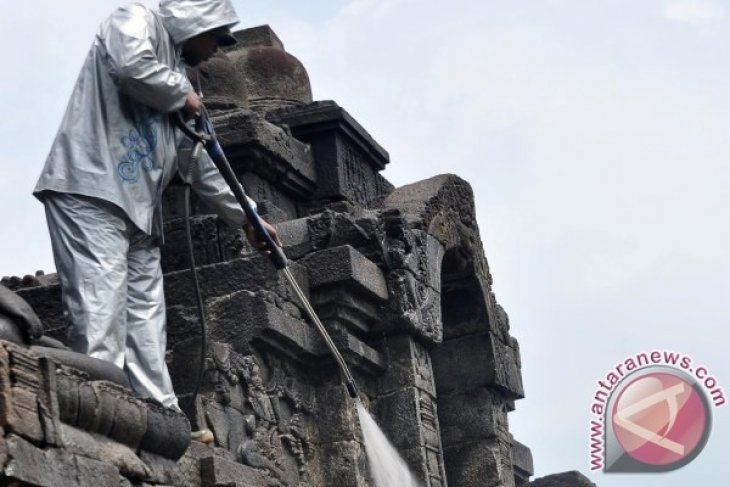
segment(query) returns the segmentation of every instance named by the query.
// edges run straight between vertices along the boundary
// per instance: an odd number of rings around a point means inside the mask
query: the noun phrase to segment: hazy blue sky
[[[730,68],[730,11],[721,0],[528,0],[517,2],[486,0],[419,1],[415,0],[283,1],[235,1],[244,27],[269,23],[309,71],[316,99],[333,99],[350,111],[392,155],[385,176],[398,186],[441,173],[455,173],[471,182],[475,193],[480,228],[495,282],[495,293],[511,316],[512,332],[521,342],[526,395],[509,418],[515,438],[532,448],[537,476],[570,469],[588,470],[588,428],[590,403],[596,384],[617,362],[638,352],[665,349],[688,353],[729,388],[730,230],[727,217],[730,206]],[[54,270],[41,206],[30,194],[51,142],[79,68],[98,24],[119,2],[113,0],[37,2],[7,2],[0,17],[5,73],[0,79],[4,113],[0,120],[0,137],[4,174],[0,182],[0,221],[4,223],[0,247],[0,276]],[[590,475],[601,487],[716,485],[723,480],[730,440],[730,413],[727,408],[715,411],[715,427],[704,452],[693,463],[671,474],[635,476]]]

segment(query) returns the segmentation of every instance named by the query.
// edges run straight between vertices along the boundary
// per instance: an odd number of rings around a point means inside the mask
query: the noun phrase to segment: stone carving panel
[[[349,194],[350,199],[354,202],[365,203],[376,197],[375,182],[375,174],[369,166],[366,160],[359,152],[356,147],[348,144],[341,144],[341,153],[343,168],[343,186]]]
[[[316,469],[312,462],[314,454],[311,431],[314,426],[312,419],[313,401],[312,393],[289,374],[289,364],[271,355],[242,355],[232,351],[229,346],[217,343],[211,346],[211,354],[207,361],[206,380],[213,390],[205,395],[202,400],[203,413],[207,424],[214,433],[217,445],[228,450],[237,462],[259,470],[267,476],[267,485],[271,487],[304,487],[310,485],[311,472]]]
[[[443,338],[443,327],[441,315],[441,263],[444,253],[443,246],[435,239],[421,230],[411,228],[399,210],[388,210],[382,214],[385,234],[383,241],[384,264],[389,270],[387,276],[390,295],[389,303],[390,321],[386,326],[394,331],[415,331],[422,338],[434,344],[440,343]]]

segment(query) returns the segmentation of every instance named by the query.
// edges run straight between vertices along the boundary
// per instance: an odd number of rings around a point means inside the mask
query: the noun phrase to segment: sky
[[[581,470],[601,487],[716,485],[723,472],[730,443],[730,413],[727,407],[714,410],[713,429],[703,453],[688,465],[672,473],[638,475],[589,473],[589,411],[597,383],[618,363],[637,353],[659,350],[680,351],[705,366],[730,393],[730,362],[727,358],[730,309],[730,227],[726,213],[730,205],[730,67],[730,10],[721,0],[527,0],[516,2],[489,0],[431,0],[234,1],[244,27],[269,24],[309,71],[315,100],[336,100],[390,152],[391,162],[384,174],[396,187],[443,173],[454,173],[470,182],[474,190],[477,216],[498,299],[510,315],[511,333],[520,341],[526,397],[509,416],[513,436],[533,450],[536,477],[567,470]],[[0,180],[0,275],[22,275],[54,268],[41,205],[30,196],[97,24],[118,4],[116,0],[8,2],[0,19],[5,71],[0,81],[4,117],[0,117],[0,145],[5,176]]]

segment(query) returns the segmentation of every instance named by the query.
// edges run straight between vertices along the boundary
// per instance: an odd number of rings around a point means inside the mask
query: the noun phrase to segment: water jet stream
[[[407,465],[367,411],[361,401],[357,400],[356,407],[361,427],[371,475],[374,487],[422,487],[420,483],[411,472]]]

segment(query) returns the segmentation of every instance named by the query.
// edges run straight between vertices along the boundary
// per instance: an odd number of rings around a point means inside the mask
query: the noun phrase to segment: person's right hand
[[[183,109],[185,113],[186,119],[190,120],[191,119],[199,116],[203,108],[203,103],[201,97],[194,91],[190,91],[187,95]]]

